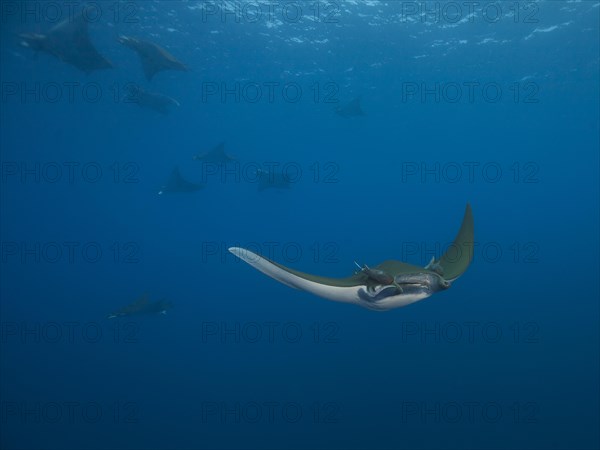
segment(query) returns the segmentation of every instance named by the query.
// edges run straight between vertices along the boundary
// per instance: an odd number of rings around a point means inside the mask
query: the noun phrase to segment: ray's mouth
[[[363,300],[369,302],[376,302],[391,297],[398,296],[423,294],[423,293],[431,295],[437,290],[444,290],[450,287],[450,283],[445,280],[441,279],[439,283],[440,289],[435,289],[435,285],[427,280],[420,282],[415,280],[410,282],[399,283],[396,285],[372,285],[361,288],[358,292],[358,296]]]
[[[429,291],[429,287],[427,285],[416,283],[407,284],[401,285],[402,290],[398,289],[398,287],[393,285],[379,285],[369,286],[359,289],[358,296],[363,300],[369,302],[377,302],[390,297],[420,293],[424,291]]]

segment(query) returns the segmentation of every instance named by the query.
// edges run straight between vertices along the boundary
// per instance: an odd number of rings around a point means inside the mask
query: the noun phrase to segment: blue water
[[[89,24],[90,40],[115,67],[87,74],[49,54],[21,47],[18,33],[45,33],[69,14],[68,2],[1,2],[1,157],[0,448],[8,449],[599,449],[599,195],[599,4],[594,1],[508,3],[357,1],[321,2],[237,2],[153,1],[92,3],[101,15]],[[244,246],[297,270],[334,277],[351,275],[356,262],[372,266],[389,258],[423,266],[452,242],[468,202],[475,218],[475,257],[467,272],[446,291],[404,308],[381,313],[322,299],[275,282],[226,252],[229,246]],[[189,67],[188,72],[164,71],[146,81],[137,54],[116,42],[120,34],[157,42]],[[177,100],[167,115],[123,101],[128,82]],[[146,294],[153,301],[166,298],[175,306],[166,313],[106,319],[108,315]],[[157,194],[176,165],[187,180],[207,186],[198,192]],[[222,143],[237,160],[224,171],[191,158]],[[289,188],[258,190],[255,170],[273,168],[294,178]],[[341,117],[334,109],[359,97],[365,116]]]

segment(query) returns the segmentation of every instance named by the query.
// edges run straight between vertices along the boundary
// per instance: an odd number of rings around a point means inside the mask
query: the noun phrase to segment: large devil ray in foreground
[[[428,297],[435,293],[449,288],[451,284],[465,272],[472,261],[474,246],[474,226],[471,207],[467,204],[461,227],[453,243],[439,260],[433,259],[425,268],[393,260],[385,261],[372,268],[365,266],[348,278],[332,278],[313,275],[293,270],[243,248],[231,247],[229,251],[258,270],[280,282],[293,288],[303,290],[330,300],[354,304],[370,309],[383,311],[408,305]]]

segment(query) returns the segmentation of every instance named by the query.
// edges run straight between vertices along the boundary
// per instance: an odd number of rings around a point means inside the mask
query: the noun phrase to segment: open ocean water
[[[498,449],[599,449],[599,45],[600,3],[596,1],[245,1],[5,1],[0,3],[1,43],[0,448],[5,449],[176,449]],[[472,212],[474,237],[460,275],[456,280],[442,254],[452,248],[468,204]],[[271,279],[251,264],[292,286],[322,289],[325,297],[358,288],[362,306],[331,301]],[[320,276],[360,280],[345,290],[329,280],[307,281],[255,254],[294,270]],[[405,307],[373,312],[391,296],[402,304],[413,292],[435,294]],[[415,265],[409,275],[378,265],[389,259]],[[232,246],[251,251],[248,265],[227,250]]]

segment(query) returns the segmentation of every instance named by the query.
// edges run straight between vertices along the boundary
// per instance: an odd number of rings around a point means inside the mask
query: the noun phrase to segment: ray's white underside
[[[292,288],[302,290],[332,301],[354,304],[376,310],[386,310],[405,306],[431,296],[426,292],[422,292],[410,294],[401,294],[393,295],[373,301],[365,300],[367,298],[372,298],[389,289],[396,289],[391,286],[379,286],[369,289],[364,285],[350,286],[339,286],[319,283],[302,277],[287,271],[255,253],[246,249],[232,246],[229,251],[236,256],[256,269],[268,276]]]

